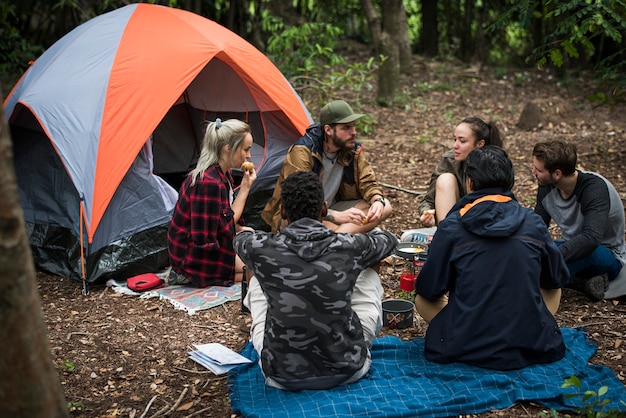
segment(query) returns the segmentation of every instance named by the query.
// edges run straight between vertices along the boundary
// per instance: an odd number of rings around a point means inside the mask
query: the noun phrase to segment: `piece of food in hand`
[[[362,224],[364,225],[368,223],[369,221],[367,217],[363,217],[362,220]]]
[[[241,168],[243,171],[252,172],[253,168],[254,170],[254,165],[252,162],[246,161],[242,164]]]
[[[427,210],[423,212],[423,214],[428,215],[434,215],[435,213],[435,209],[430,209],[432,210]]]

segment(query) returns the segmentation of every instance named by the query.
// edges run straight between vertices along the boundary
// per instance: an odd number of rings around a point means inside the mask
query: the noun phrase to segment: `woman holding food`
[[[171,284],[190,283],[197,287],[220,286],[229,286],[242,280],[243,263],[235,254],[232,243],[235,233],[243,229],[251,229],[243,225],[242,213],[252,185],[256,178],[254,167],[248,160],[253,141],[251,130],[248,124],[236,119],[230,119],[223,122],[219,119],[208,124],[203,141],[203,147],[196,166],[186,177],[181,186],[177,203],[168,230],[168,248],[171,265],[171,269],[167,282]],[[241,167],[244,174],[236,197],[233,190],[233,180],[231,169]]]
[[[488,145],[502,146],[502,139],[499,131],[494,122],[487,123],[477,117],[470,117],[461,121],[455,128],[453,149],[446,151],[432,174],[428,190],[423,196],[418,207],[418,212],[420,216],[420,222],[426,227],[430,227],[442,221],[456,202],[467,193],[466,182],[466,168],[465,161],[468,155],[473,149]]]

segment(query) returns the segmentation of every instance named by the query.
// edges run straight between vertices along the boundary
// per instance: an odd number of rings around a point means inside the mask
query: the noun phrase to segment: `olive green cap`
[[[327,104],[321,109],[320,116],[320,122],[321,126],[330,125],[340,123],[350,123],[366,115],[364,114],[354,113],[351,107],[343,100],[336,100]]]

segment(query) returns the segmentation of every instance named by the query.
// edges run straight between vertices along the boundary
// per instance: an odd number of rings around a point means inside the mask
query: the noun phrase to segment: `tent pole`
[[[84,238],[83,224],[84,206],[82,196],[81,199],[80,207],[79,224],[80,246],[81,258],[81,274],[82,282],[83,286],[82,293],[85,296],[89,294],[89,289],[86,278],[85,269],[85,260],[84,255],[83,236]]]

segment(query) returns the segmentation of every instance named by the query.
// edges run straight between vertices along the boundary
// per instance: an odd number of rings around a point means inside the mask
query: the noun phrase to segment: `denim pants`
[[[615,279],[622,269],[622,265],[613,252],[603,245],[599,245],[592,253],[586,256],[566,262],[571,277],[572,276],[591,277],[607,273],[609,281]],[[555,241],[557,246],[562,245],[564,241]]]

